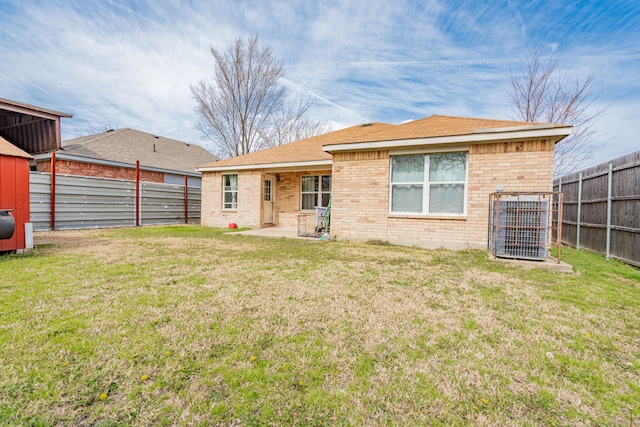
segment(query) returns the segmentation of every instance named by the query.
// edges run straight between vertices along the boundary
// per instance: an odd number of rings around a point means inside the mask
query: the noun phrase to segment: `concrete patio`
[[[301,239],[311,241],[317,241],[319,242],[327,240],[322,240],[318,237],[310,237],[298,236],[298,232],[296,227],[267,227],[265,228],[253,229],[229,233],[230,234],[239,234],[256,236],[265,237],[282,237],[296,239]]]

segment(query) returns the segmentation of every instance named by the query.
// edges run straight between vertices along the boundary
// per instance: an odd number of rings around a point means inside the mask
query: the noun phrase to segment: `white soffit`
[[[222,166],[208,166],[197,168],[198,171],[203,172],[218,172],[229,171],[252,170],[268,170],[272,169],[285,170],[308,170],[311,168],[325,169],[330,168],[332,164],[332,160],[323,160],[321,161],[292,162],[288,162],[263,164],[238,165]]]

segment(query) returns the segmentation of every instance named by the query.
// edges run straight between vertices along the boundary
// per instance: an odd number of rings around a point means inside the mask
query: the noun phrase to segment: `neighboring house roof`
[[[34,157],[17,147],[2,137],[0,135],[0,155],[1,155],[31,159]]]
[[[63,141],[61,149],[55,152],[61,155],[70,156],[129,164],[134,164],[139,160],[141,165],[162,169],[186,172],[195,172],[196,168],[204,162],[213,162],[218,159],[215,155],[199,146],[127,128],[120,129]]]
[[[241,169],[247,166],[266,167],[288,167],[322,165],[331,165],[332,155],[323,151],[323,145],[329,144],[362,137],[370,133],[379,131],[394,126],[387,124],[374,122],[362,125],[358,125],[348,128],[301,140],[251,153],[223,160],[200,167],[200,171]]]
[[[504,120],[484,119],[434,115],[426,118],[398,125],[375,123],[360,125],[299,141],[217,162],[199,168],[200,171],[219,171],[239,169],[251,169],[292,166],[296,164],[301,166],[318,164],[331,165],[333,151],[368,150],[424,146],[436,144],[459,144],[531,139],[548,139],[557,142],[571,133],[571,126]]]

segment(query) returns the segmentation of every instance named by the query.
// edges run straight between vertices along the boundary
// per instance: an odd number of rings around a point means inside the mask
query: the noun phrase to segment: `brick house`
[[[215,162],[218,158],[200,146],[162,137],[131,129],[125,128],[63,141],[61,146],[56,152],[56,173],[117,179],[136,180],[136,161],[140,161],[140,181],[183,185],[186,174],[191,186],[200,186],[201,176],[195,169],[204,162]],[[35,170],[42,172],[51,172],[51,153],[35,154]]]
[[[571,133],[571,126],[433,115],[427,118],[399,125],[368,123],[199,167],[203,175],[203,185],[201,221],[203,225],[225,227],[232,221],[241,227],[259,228],[268,226],[295,227],[300,214],[313,214],[316,206],[326,206],[331,199],[331,238],[356,241],[377,240],[423,247],[486,248],[489,196],[499,186],[505,191],[552,192],[554,145]]]

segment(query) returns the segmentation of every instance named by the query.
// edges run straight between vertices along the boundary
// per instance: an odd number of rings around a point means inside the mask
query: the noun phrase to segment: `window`
[[[228,175],[223,175],[223,209],[237,209],[238,178],[238,174],[230,174]]]
[[[301,210],[313,210],[317,206],[321,206],[325,207],[329,204],[331,188],[331,175],[316,175],[314,176],[302,176],[301,183]]]
[[[466,202],[467,153],[451,153],[420,155],[391,156],[391,198],[390,209],[391,213],[438,214],[464,214]]]
[[[272,182],[270,179],[266,179],[265,181],[264,179],[264,201],[269,202],[273,201],[272,200]]]

